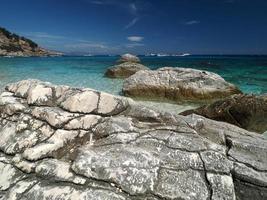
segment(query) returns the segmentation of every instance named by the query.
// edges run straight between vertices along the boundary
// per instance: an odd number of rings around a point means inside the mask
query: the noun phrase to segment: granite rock
[[[123,84],[123,87],[122,91],[124,95],[132,97],[138,97],[150,99],[156,99],[176,101],[176,102],[183,101],[190,101],[194,102],[207,101],[215,99],[219,99],[233,94],[237,94],[242,92],[235,86],[227,82],[221,77],[215,73],[204,71],[188,68],[179,68],[166,67],[156,70],[145,70],[139,71],[125,80]]]
[[[130,99],[111,95],[89,89],[72,88],[65,86],[59,86],[35,80],[29,80],[10,84],[0,97],[0,199],[53,199],[128,200],[132,199],[136,200],[207,199],[219,200],[224,199],[267,199],[267,140],[262,136],[227,123],[215,121],[195,114],[184,116],[161,112],[142,106]],[[33,101],[27,101],[33,93],[31,88],[40,88],[44,93],[37,92]],[[21,106],[12,113],[7,107],[16,104]]]
[[[142,70],[149,70],[149,68],[139,63],[131,62],[125,62],[111,67],[107,69],[106,73],[105,71],[105,76],[111,78],[127,78],[139,71]]]
[[[135,63],[139,63],[140,61],[140,60],[137,56],[127,53],[122,55],[121,56],[117,62],[120,63],[128,62]]]

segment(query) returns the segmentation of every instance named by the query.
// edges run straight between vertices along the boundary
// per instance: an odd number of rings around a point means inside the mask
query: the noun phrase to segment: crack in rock
[[[24,80],[7,86],[5,90],[0,96],[0,199],[67,199],[140,200],[205,199],[267,199],[267,144],[266,139],[259,135],[229,124],[208,119],[197,115],[183,116],[160,112],[140,105],[132,100],[89,89],[72,88],[67,86],[57,86],[50,83],[33,80]],[[173,74],[169,74],[168,81],[171,85],[170,79]]]

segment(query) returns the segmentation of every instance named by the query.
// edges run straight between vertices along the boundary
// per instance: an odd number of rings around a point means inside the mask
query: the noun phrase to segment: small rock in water
[[[116,62],[122,63],[125,62],[139,63],[140,61],[140,59],[136,56],[128,53],[126,54],[121,55],[120,59]]]
[[[124,81],[122,91],[124,95],[132,97],[140,97],[150,99],[166,100],[170,100],[178,102],[185,101],[195,102],[208,101],[225,97],[229,96],[233,94],[238,94],[242,92],[236,87],[232,84],[225,81],[222,77],[217,74],[210,72],[205,71],[205,73],[199,70],[187,68],[179,68],[165,67],[157,70],[142,70],[137,72],[133,75],[128,78]]]
[[[148,70],[150,69],[140,63],[140,59],[136,56],[129,54],[123,54],[120,59],[117,61],[119,64],[109,68],[107,70],[104,75],[110,78],[126,78],[132,75],[141,70]]]

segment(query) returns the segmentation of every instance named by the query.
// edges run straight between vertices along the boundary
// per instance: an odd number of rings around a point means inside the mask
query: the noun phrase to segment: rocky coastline
[[[0,96],[0,199],[88,199],[92,200],[127,199],[141,200],[206,199],[267,199],[267,143],[265,138],[257,133],[251,132],[230,124],[216,121],[194,114],[186,116],[176,115],[151,109],[140,105],[131,99],[112,95],[87,88],[72,88],[68,86],[62,86],[36,80],[24,80],[7,86],[5,91]]]
[[[79,199],[102,200],[172,200],[177,199],[200,200],[234,200],[267,199],[267,139],[258,133],[258,128],[265,129],[266,103],[266,96],[256,97],[242,94],[239,89],[216,74],[210,72],[186,68],[173,68],[167,67],[152,71],[140,64],[140,60],[135,56],[126,54],[118,60],[119,64],[109,69],[106,73],[114,74],[113,78],[126,78],[122,90],[126,96],[164,99],[173,100],[177,102],[190,101],[213,101],[213,103],[196,109],[183,112],[182,115],[159,111],[145,106],[127,97],[117,96],[87,88],[77,88],[61,85],[56,85],[38,80],[24,80],[7,85],[0,95],[0,198],[4,200],[66,199],[75,200]],[[245,109],[244,104],[250,106]]]
[[[0,28],[0,56],[9,57],[32,57],[36,56],[37,57],[56,56],[60,56],[63,54],[62,53],[54,51],[47,50],[41,47],[36,43],[29,39],[10,32],[4,28]]]

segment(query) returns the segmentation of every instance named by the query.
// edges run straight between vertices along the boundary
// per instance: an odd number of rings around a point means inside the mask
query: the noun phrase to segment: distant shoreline
[[[174,57],[178,58],[195,57],[216,57],[266,57],[267,55],[267,54],[260,54],[262,55],[254,54],[192,54],[194,55],[180,56],[174,56],[170,55],[166,56],[157,56],[139,55],[136,56],[140,57],[150,57],[157,58]],[[58,55],[40,56],[12,56],[0,55],[1,58],[34,58],[34,57],[38,58],[42,58],[61,57],[119,57],[120,55],[104,55],[99,54],[87,56],[85,55],[65,54],[63,55]]]

